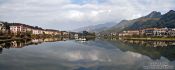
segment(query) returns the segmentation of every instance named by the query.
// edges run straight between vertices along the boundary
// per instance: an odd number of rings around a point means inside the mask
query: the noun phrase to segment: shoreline
[[[136,38],[121,38],[119,39],[130,40],[137,40],[150,41],[175,41],[175,38],[153,38],[149,37],[145,38],[144,37],[142,38],[138,38],[134,37]]]

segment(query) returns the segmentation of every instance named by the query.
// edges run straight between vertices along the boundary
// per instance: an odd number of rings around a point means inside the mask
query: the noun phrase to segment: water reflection
[[[7,49],[12,48],[22,48],[29,45],[36,45],[40,44],[44,42],[51,42],[62,41],[69,40],[66,38],[67,39],[63,38],[47,38],[43,39],[30,39],[18,40],[6,42],[0,43],[0,53],[2,53],[4,47],[5,48]]]
[[[159,59],[163,56],[164,57],[171,61],[174,61],[175,59],[175,54],[174,50],[175,52],[175,48],[174,45],[175,47],[175,42],[173,41],[149,41],[133,40],[121,40],[117,42],[121,42],[122,46],[118,46],[121,50],[126,51],[130,51],[139,53],[143,55],[149,56],[150,58],[155,59],[153,60]]]
[[[118,70],[116,69],[123,70],[145,70],[142,68],[146,65],[147,66],[151,62],[155,62],[153,61],[160,62],[166,62],[169,64],[167,65],[175,66],[174,47],[170,47],[169,45],[165,47],[155,47],[151,43],[151,46],[147,46],[142,45],[140,41],[131,41],[112,39],[113,40],[96,39],[83,42],[79,41],[63,39],[32,39],[34,40],[21,41],[22,44],[18,44],[18,41],[14,42],[10,42],[9,46],[13,43],[17,43],[17,46],[23,46],[27,44],[31,46],[26,46],[27,48],[16,49],[16,44],[13,48],[15,49],[7,50],[3,50],[4,54],[1,54],[0,59],[0,70],[13,70],[14,68],[18,70],[70,70]],[[147,42],[142,43],[146,45]],[[4,46],[1,47],[5,48]]]
[[[123,41],[125,43],[136,44],[141,46],[150,47],[166,47],[175,46],[175,41],[143,41],[139,40],[141,41],[137,40],[120,40]]]

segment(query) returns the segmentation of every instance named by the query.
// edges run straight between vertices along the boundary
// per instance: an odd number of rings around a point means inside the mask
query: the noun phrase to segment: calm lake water
[[[63,39],[37,39],[33,40],[15,41],[14,41],[6,43],[1,43],[0,46],[0,53],[1,51],[0,58],[0,70],[140,70],[161,69],[166,70],[171,69],[175,69],[175,42],[166,42],[162,41],[157,42],[153,41],[132,41],[124,40],[106,39],[108,40],[102,39],[98,39],[86,41],[79,41]]]

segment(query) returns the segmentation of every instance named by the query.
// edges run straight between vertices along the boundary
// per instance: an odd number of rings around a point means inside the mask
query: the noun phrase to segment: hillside
[[[101,32],[99,33],[103,34],[107,34],[113,32],[119,33],[120,32],[124,30],[136,30],[146,28],[158,27],[162,27],[175,28],[175,11],[171,10],[170,11],[162,15],[160,14],[162,13],[154,11],[149,14],[146,16],[141,17],[136,19],[130,20],[123,20],[119,23],[108,29]]]

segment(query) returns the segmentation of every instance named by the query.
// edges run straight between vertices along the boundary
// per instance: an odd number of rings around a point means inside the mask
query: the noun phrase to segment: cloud
[[[5,21],[15,22],[19,22],[28,24],[32,25],[36,25],[40,26],[44,28],[51,28],[58,29],[69,30],[77,28],[84,26],[99,24],[107,22],[112,22],[110,21],[118,22],[123,19],[131,19],[146,15],[152,11],[159,11],[164,13],[172,9],[175,9],[175,5],[174,7],[175,1],[173,0],[146,0],[97,0],[24,0],[26,1],[18,0],[3,0],[5,1],[0,1],[0,20]]]

